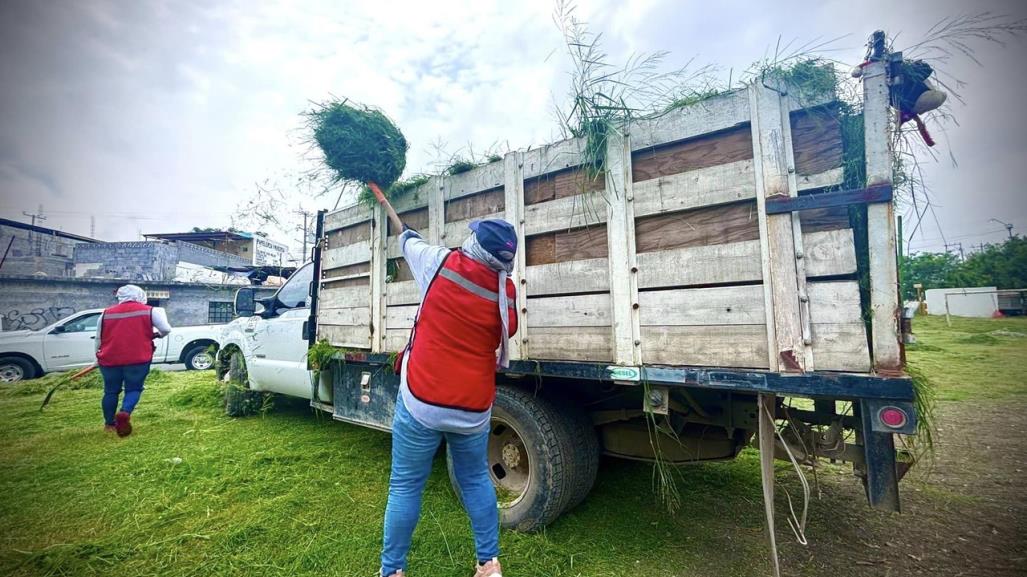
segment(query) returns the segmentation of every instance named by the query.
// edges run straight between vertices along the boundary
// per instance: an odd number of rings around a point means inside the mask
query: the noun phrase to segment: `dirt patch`
[[[1027,402],[942,402],[937,409],[938,427],[934,462],[918,467],[900,484],[903,512],[897,515],[871,511],[861,504],[866,503],[856,484],[838,476],[825,478],[824,500],[814,501],[812,514],[820,527],[833,527],[831,535],[811,535],[811,546],[801,547],[787,534],[779,531],[785,575],[855,575],[1010,576],[1027,574],[1027,453],[1023,445],[1027,432]]]

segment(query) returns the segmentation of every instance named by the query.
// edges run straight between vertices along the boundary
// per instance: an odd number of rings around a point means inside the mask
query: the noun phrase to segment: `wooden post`
[[[766,198],[795,196],[797,192],[790,142],[790,125],[787,106],[783,106],[781,93],[776,86],[782,86],[775,77],[754,81],[749,87],[756,196],[759,221],[763,276],[764,297],[767,319],[768,356],[770,370],[787,371],[804,371],[812,368],[811,338],[805,338],[800,296],[805,297],[805,270],[800,271],[796,261],[802,258],[800,219],[796,213],[766,214]]]
[[[867,207],[867,218],[872,336],[874,367],[876,371],[895,371],[901,368],[898,322],[899,309],[896,261],[896,236],[893,204],[889,203],[871,203]],[[875,61],[866,66],[863,74],[865,142],[867,187],[892,183],[892,158],[891,154],[889,92],[886,61]]]
[[[445,209],[445,191],[448,179],[444,175],[440,175],[430,181],[428,193],[428,211],[429,223],[426,240],[430,244],[435,245],[439,245],[443,244],[444,237]]]
[[[370,296],[371,300],[370,313],[371,324],[370,347],[372,352],[381,352],[385,351],[386,325],[386,302],[385,295],[386,285],[385,281],[387,266],[387,219],[385,209],[379,205],[374,205],[372,219],[370,273]]]
[[[527,287],[525,274],[526,264],[526,252],[524,228],[523,153],[516,151],[507,154],[504,159],[504,175],[505,219],[513,225],[516,231],[518,247],[514,269],[511,276],[517,291],[518,333],[510,342],[510,359],[514,360],[528,358],[529,342],[527,316],[529,312],[527,308]]]
[[[630,139],[627,134],[611,128],[608,132],[606,154],[606,179],[608,254],[614,364],[637,366],[641,364],[641,343],[638,305],[637,268],[635,249],[635,224],[633,200]]]

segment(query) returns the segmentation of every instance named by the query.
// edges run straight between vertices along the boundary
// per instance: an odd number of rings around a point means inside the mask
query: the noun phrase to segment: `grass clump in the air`
[[[407,141],[397,126],[380,110],[343,100],[334,99],[320,104],[305,114],[313,139],[324,155],[324,162],[333,172],[334,180],[363,184],[373,181],[386,191],[400,177],[406,165]]]

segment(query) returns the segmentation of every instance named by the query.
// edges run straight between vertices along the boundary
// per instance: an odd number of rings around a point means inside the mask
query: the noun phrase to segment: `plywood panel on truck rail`
[[[768,215],[763,208],[765,198],[814,194],[842,184],[844,152],[835,96],[783,97],[756,87],[728,93],[619,128],[608,140],[606,173],[595,175],[581,168],[583,140],[571,139],[534,149],[509,153],[505,158],[457,175],[436,176],[395,204],[404,220],[432,242],[457,248],[470,233],[466,225],[478,218],[507,218],[517,229],[521,247],[514,272],[520,327],[512,358],[764,369],[869,372],[872,365],[859,286],[855,243],[847,206]],[[401,256],[395,231],[388,231],[381,210],[355,206],[329,214],[326,220],[327,247],[321,287],[325,312],[319,316],[319,336],[346,347],[367,337],[362,348],[396,352],[405,344],[421,298]],[[780,361],[784,349],[793,351],[797,367]]]

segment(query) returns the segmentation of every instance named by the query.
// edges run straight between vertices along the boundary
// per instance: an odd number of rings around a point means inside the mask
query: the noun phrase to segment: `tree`
[[[962,263],[956,255],[949,253],[921,253],[900,259],[901,294],[905,300],[917,297],[913,284],[921,283],[925,289],[984,286],[994,286],[1000,289],[1017,289],[1027,287],[1027,237],[1015,236],[1001,244],[988,246],[981,251],[971,254]]]

